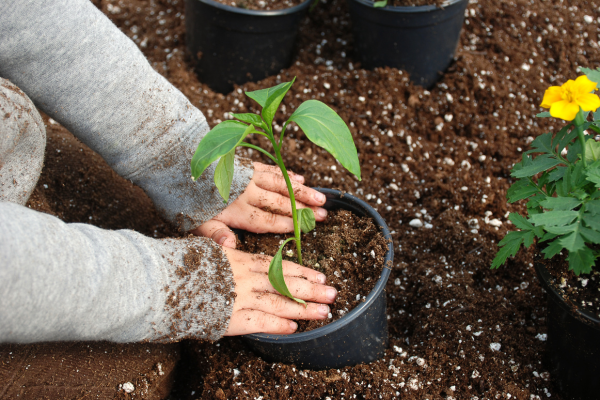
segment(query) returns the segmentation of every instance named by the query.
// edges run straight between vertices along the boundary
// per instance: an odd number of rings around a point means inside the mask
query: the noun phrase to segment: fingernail
[[[223,245],[226,240],[227,240],[227,236],[223,235],[223,236],[219,238],[218,243],[219,245]]]
[[[316,278],[317,282],[323,284],[326,282],[326,276],[323,274],[318,274]]]
[[[326,305],[319,305],[318,308],[318,312],[321,316],[326,317],[327,317],[330,311],[330,308]]]
[[[290,321],[289,324],[291,329],[294,331],[296,330],[298,326],[296,322],[292,321]]]
[[[322,208],[318,208],[317,211],[317,215],[322,218],[325,218],[327,215],[327,210]]]
[[[334,288],[328,288],[326,292],[326,296],[328,300],[332,301],[335,300],[335,299],[337,295],[337,290]]]
[[[319,202],[321,203],[325,202],[326,198],[325,195],[319,192],[316,192],[314,195],[314,199]]]

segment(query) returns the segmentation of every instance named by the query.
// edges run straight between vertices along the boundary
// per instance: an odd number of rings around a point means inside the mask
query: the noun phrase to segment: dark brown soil
[[[278,398],[445,399],[561,399],[543,362],[546,313],[545,299],[533,269],[533,251],[522,252],[497,271],[489,269],[498,242],[510,227],[506,212],[522,210],[522,204],[508,206],[505,195],[512,180],[508,172],[534,137],[560,125],[555,119],[535,120],[545,88],[575,78],[577,66],[595,67],[600,61],[598,38],[599,4],[588,1],[471,0],[455,60],[441,80],[429,92],[410,83],[406,73],[393,69],[362,70],[354,60],[349,17],[344,0],[324,0],[302,23],[292,67],[261,82],[247,84],[226,95],[216,94],[196,78],[185,54],[184,12],[182,0],[120,0],[95,2],[139,46],[155,67],[205,113],[211,127],[227,117],[228,112],[255,112],[259,109],[243,93],[298,77],[275,121],[280,125],[302,101],[315,97],[337,110],[350,127],[358,148],[364,179],[361,183],[337,166],[332,157],[309,142],[300,131],[291,130],[285,144],[285,162],[292,170],[305,175],[308,185],[338,188],[366,199],[385,218],[393,233],[396,254],[387,293],[391,345],[382,361],[331,371],[301,371],[292,366],[265,362],[243,348],[237,339],[224,339],[215,344],[186,343],[182,366],[172,395],[172,399]],[[31,206],[73,221],[84,221],[110,228],[128,227],[156,236],[173,234],[156,213],[145,213],[148,200],[133,187],[102,168],[92,167],[87,182],[85,176],[61,181],[61,169],[49,167],[64,143],[78,143],[61,128],[51,125],[47,154],[49,159]],[[59,161],[66,170],[70,163],[102,164],[99,158],[85,159],[76,151]],[[106,208],[117,195],[126,196],[107,213]],[[246,151],[247,157],[266,162],[257,152]],[[86,190],[97,192],[97,196],[78,196]],[[260,137],[251,141],[266,145]],[[103,186],[103,181],[121,184]]]
[[[304,332],[318,328],[338,319],[356,307],[372,290],[381,274],[387,249],[387,243],[371,219],[358,217],[348,211],[340,210],[330,212],[326,221],[317,224],[315,230],[302,236],[302,249],[303,265],[323,272],[327,277],[327,284],[336,288],[338,295],[334,304],[330,305],[331,315],[327,320],[298,321],[298,332]],[[245,232],[237,249],[256,254],[275,255],[279,248],[281,241],[294,235],[260,235]],[[295,247],[291,241],[284,250],[283,258],[290,261],[297,262]]]

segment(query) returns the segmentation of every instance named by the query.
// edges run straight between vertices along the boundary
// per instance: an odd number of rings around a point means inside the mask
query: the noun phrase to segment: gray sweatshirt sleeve
[[[0,201],[0,226],[5,234],[0,235],[0,342],[26,343],[43,341],[72,340],[106,340],[118,342],[151,341],[172,341],[184,338],[200,338],[216,340],[226,331],[234,301],[233,280],[229,263],[220,248],[213,241],[198,237],[156,240],[128,230],[109,231],[85,224],[67,224],[52,216],[36,212],[17,204]]]
[[[134,43],[124,34],[88,0],[24,1],[5,1],[0,3],[0,76],[10,80],[28,95],[38,107],[62,124],[86,144],[101,155],[117,173],[142,187],[165,216],[186,231],[197,227],[226,208],[213,182],[214,164],[195,183],[191,180],[189,162],[199,142],[209,129],[203,114],[188,101],[186,97],[153,69]],[[243,192],[252,176],[253,171],[249,160],[236,159],[235,172],[229,204]]]

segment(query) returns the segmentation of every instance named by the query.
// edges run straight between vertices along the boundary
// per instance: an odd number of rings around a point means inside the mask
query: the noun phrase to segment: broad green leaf
[[[267,100],[272,93],[276,91],[289,84],[291,82],[284,82],[273,87],[259,90],[251,92],[245,92],[246,96],[256,101],[260,106],[264,108],[266,104]]]
[[[294,82],[296,78],[295,78],[290,82],[285,82],[270,88],[260,90],[252,92],[246,92],[246,95],[259,103],[263,107],[261,114],[266,124],[270,127],[272,123],[275,114],[283,98]]]
[[[308,100],[301,104],[289,119],[299,125],[309,140],[331,153],[340,163],[360,180],[361,178],[360,167],[356,148],[351,134],[345,123],[337,113],[325,104],[317,100]]]
[[[224,121],[219,124],[209,132],[206,135],[201,141],[191,161],[192,178],[195,180],[201,175],[208,166],[222,156],[233,150],[254,128],[251,124],[250,126],[237,121]]]
[[[511,203],[530,197],[530,196],[539,192],[535,185],[534,185],[527,179],[520,179],[511,185],[507,192],[507,200]]]
[[[583,67],[582,66],[581,70],[587,77],[590,81],[597,83],[599,88],[600,88],[600,68],[593,70],[595,69],[591,69]]]
[[[596,244],[600,244],[600,232],[597,231],[592,229],[587,228],[582,226],[581,228],[580,226],[580,231],[582,235],[586,240],[588,242],[594,243]]]
[[[387,0],[383,0],[375,2],[374,2],[373,6],[374,8],[378,8],[385,7],[387,4]]]
[[[282,251],[285,245],[290,241],[295,240],[295,238],[289,238],[282,244],[275,255],[271,261],[269,268],[268,275],[269,280],[272,286],[281,294],[306,306],[305,301],[294,297],[290,292],[285,282],[283,273],[282,268]]]
[[[546,118],[551,117],[551,116],[550,112],[541,112],[536,115],[536,117],[541,118]]]
[[[560,242],[560,244],[570,252],[577,252],[585,246],[585,243],[578,229],[571,233],[558,239]]]
[[[513,170],[510,175],[516,178],[530,177],[538,173],[547,170],[557,165],[561,162],[553,157],[549,155],[545,154],[541,154],[535,158],[531,164],[518,170],[518,171]]]
[[[308,208],[297,209],[298,220],[300,228],[303,233],[307,233],[311,231],[315,228],[316,224],[314,214],[312,209]]]
[[[550,211],[547,212],[530,216],[529,221],[535,225],[554,226],[561,226],[569,224],[578,216],[578,211]]]
[[[492,269],[496,269],[505,263],[508,257],[514,257],[520,248],[520,247],[527,232],[517,231],[512,231],[507,233],[507,234],[498,244],[499,248],[498,252],[492,262],[491,267]]]
[[[529,222],[528,222],[526,218],[517,213],[512,212],[509,216],[508,218],[518,229],[527,230],[531,230],[535,227]]]
[[[568,197],[547,197],[545,201],[539,202],[541,206],[547,209],[554,210],[562,210],[566,211],[571,210],[579,206],[582,202],[576,198]]]
[[[220,158],[220,159],[215,170],[214,181],[225,203],[227,203],[229,199],[231,185],[233,179],[234,169],[235,149]]]
[[[569,266],[569,270],[572,270],[576,275],[580,275],[582,273],[590,273],[595,261],[595,257],[593,251],[587,247],[583,247],[583,248],[577,251],[573,252],[569,252],[567,259]]]
[[[549,259],[561,252],[561,251],[564,247],[560,244],[560,240],[558,239],[552,242],[546,247],[542,250],[545,259]]]
[[[600,160],[600,142],[596,142],[595,140],[587,140],[585,146],[585,156],[586,162],[591,163]]]
[[[245,113],[241,114],[232,114],[234,118],[238,119],[242,121],[253,125],[261,128],[266,131],[267,131],[265,123],[259,115],[252,113]]]

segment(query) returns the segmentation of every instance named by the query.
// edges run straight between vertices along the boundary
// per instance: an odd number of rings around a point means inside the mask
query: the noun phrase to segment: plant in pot
[[[548,345],[550,368],[561,391],[571,399],[596,399],[600,390],[600,382],[597,378],[600,371],[600,304],[598,300],[600,277],[595,269],[595,261],[600,255],[600,142],[586,132],[600,133],[600,112],[595,112],[600,106],[600,100],[594,92],[600,79],[600,70],[582,69],[585,74],[560,86],[554,86],[546,90],[541,106],[551,110],[537,115],[540,117],[555,117],[568,122],[558,133],[549,132],[539,136],[531,143],[532,149],[524,153],[522,160],[513,167],[511,176],[517,179],[508,190],[507,196],[510,203],[527,199],[527,217],[512,212],[508,218],[520,230],[509,232],[499,244],[500,248],[492,264],[492,268],[497,268],[517,253],[521,246],[529,247],[537,240],[541,255],[536,261],[535,267],[541,282],[548,295]]]
[[[200,80],[216,91],[224,94],[230,92],[235,84],[242,84],[249,81],[258,81],[276,73],[290,65],[291,61],[293,45],[299,29],[299,24],[309,7],[311,0],[303,0],[281,1],[288,8],[276,9],[264,9],[264,4],[273,5],[271,1],[248,1],[244,0],[232,2],[209,0],[185,0],[185,6],[187,47],[195,64],[195,70]]]
[[[424,3],[428,5],[414,5],[416,0],[398,1],[401,5],[393,4],[391,0],[376,1],[370,0],[347,0],[352,21],[356,56],[364,68],[370,69],[387,66],[405,70],[409,73],[412,81],[427,88],[432,86],[442,75],[453,59],[458,43],[468,0],[448,0],[439,5],[433,0]]]
[[[311,208],[296,209],[294,191],[281,154],[284,134],[290,123],[294,122],[302,129],[307,138],[333,155],[343,166],[360,179],[360,168],[356,149],[349,129],[336,112],[318,100],[309,100],[302,103],[283,125],[281,132],[277,137],[272,126],[275,113],[294,81],[285,82],[271,88],[245,93],[262,107],[261,115],[249,113],[232,115],[239,121],[223,121],[210,131],[201,141],[191,163],[193,180],[197,178],[212,163],[219,159],[214,176],[215,183],[222,197],[227,201],[233,174],[235,148],[239,146],[249,147],[262,153],[280,167],[288,189],[294,225],[294,236],[283,241],[270,264],[268,276],[273,287],[281,294],[299,302],[304,302],[292,296],[287,287],[282,270],[282,256],[284,247],[291,241],[295,241],[298,264],[302,264],[301,241],[301,231],[306,233],[315,228],[315,219]],[[310,368],[336,368],[375,360],[382,355],[388,343],[387,320],[385,315],[386,301],[384,289],[389,275],[393,254],[391,235],[384,221],[372,207],[353,196],[329,189],[318,189],[327,196],[326,209],[345,209],[358,215],[371,217],[380,228],[388,244],[384,268],[374,288],[361,304],[342,318],[323,327],[311,331],[287,335],[254,334],[245,336],[245,340],[257,353],[270,360],[295,363],[299,366]],[[273,146],[274,155],[259,147],[243,141],[250,134],[258,134],[267,137]]]

